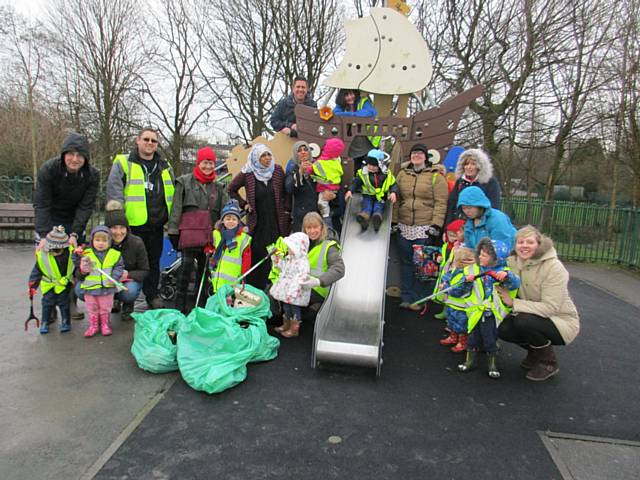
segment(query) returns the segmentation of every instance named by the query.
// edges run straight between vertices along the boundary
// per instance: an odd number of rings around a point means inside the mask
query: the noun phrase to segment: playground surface
[[[488,379],[483,366],[465,375],[455,369],[462,358],[437,344],[443,327],[429,312],[425,317],[398,309],[396,301],[387,298],[383,373],[377,379],[373,370],[324,365],[319,371],[310,368],[312,324],[304,324],[301,338],[282,341],[279,357],[269,363],[249,365],[247,381],[230,390],[214,396],[192,390],[177,374],[153,375],[138,369],[129,351],[134,326],[113,315],[114,335],[108,338],[81,339],[87,320],[75,322],[71,334],[59,335],[56,324],[47,337],[22,327],[29,312],[25,281],[33,264],[31,245],[0,245],[0,258],[5,269],[2,281],[0,310],[4,324],[0,344],[0,400],[4,412],[0,421],[0,479],[127,478],[218,478],[231,479],[282,478],[525,479],[640,479],[640,384],[636,366],[640,339],[635,333],[640,311],[640,276],[604,266],[570,264],[572,296],[581,313],[582,332],[571,346],[557,349],[561,372],[549,381],[538,383],[525,380],[519,363],[524,353],[516,346],[504,345],[500,356],[501,380]]]

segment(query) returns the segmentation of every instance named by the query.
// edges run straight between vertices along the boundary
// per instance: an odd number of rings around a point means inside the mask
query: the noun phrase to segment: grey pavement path
[[[615,266],[590,264],[586,263],[567,263],[566,265],[571,277],[581,280],[614,296],[640,309],[640,273],[627,270]]]
[[[56,322],[48,335],[40,335],[33,325],[27,333],[22,326],[28,315],[27,279],[34,262],[32,247],[25,245],[0,245],[0,264],[3,272],[0,278],[0,316],[2,323],[0,342],[0,403],[3,412],[0,418],[0,479],[79,479],[103,454],[148,403],[171,385],[176,375],[149,375],[138,369],[129,351],[133,329],[133,323],[120,323],[119,314],[112,314],[114,334],[110,337],[85,339],[82,334],[87,325],[86,320],[73,322],[73,332],[61,335]],[[40,294],[35,301],[36,315],[40,317]]]
[[[113,316],[114,335],[107,338],[84,339],[82,335],[87,321],[73,322],[74,329],[70,334],[59,335],[56,324],[49,335],[42,336],[34,329],[24,333],[23,323],[28,314],[28,299],[25,294],[27,278],[34,261],[31,247],[26,245],[0,245],[0,264],[3,268],[0,284],[0,317],[3,323],[0,338],[0,403],[3,413],[0,419],[0,479],[63,479],[81,478],[109,457],[119,440],[124,440],[133,421],[140,417],[174,381],[176,375],[149,375],[138,369],[129,351],[133,327],[132,323],[121,323],[117,314]],[[635,306],[640,308],[640,275],[612,267],[571,263],[568,267],[573,277],[606,291]],[[38,296],[35,311],[40,312]]]

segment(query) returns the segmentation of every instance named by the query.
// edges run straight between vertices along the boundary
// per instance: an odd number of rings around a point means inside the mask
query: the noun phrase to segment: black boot
[[[357,214],[356,219],[361,226],[363,231],[368,229],[369,221],[369,215],[363,212]]]
[[[123,302],[122,304],[121,313],[121,320],[124,321],[130,321],[132,318],[131,314],[133,313],[134,309],[134,304],[132,303],[127,303]]]
[[[372,216],[372,221],[373,227],[376,232],[378,232],[382,223],[382,216],[379,214],[377,213]]]

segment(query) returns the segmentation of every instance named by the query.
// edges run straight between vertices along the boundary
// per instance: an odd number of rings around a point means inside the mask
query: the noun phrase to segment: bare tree
[[[65,93],[70,93],[67,101],[78,113],[80,126],[95,140],[98,162],[104,169],[108,168],[112,156],[121,149],[130,133],[133,115],[139,107],[136,85],[146,61],[143,50],[140,45],[145,26],[139,21],[144,18],[140,3],[133,0],[56,0],[49,15],[49,31],[56,40],[55,49],[66,61],[60,66],[66,70],[60,73],[60,78],[67,78]]]
[[[552,200],[554,187],[561,174],[567,148],[571,139],[580,138],[586,132],[590,131],[599,120],[594,113],[595,109],[585,108],[595,92],[610,81],[603,68],[613,38],[611,26],[613,17],[612,6],[597,3],[585,4],[578,2],[571,2],[570,16],[571,22],[562,50],[557,52],[558,56],[554,61],[548,62],[548,79],[552,96],[557,107],[557,120],[554,126],[555,132],[552,142],[554,150],[554,159],[546,178],[544,200],[548,201]]]
[[[202,36],[207,27],[204,19],[196,14],[193,0],[160,0],[161,9],[158,13],[153,31],[153,46],[145,45],[145,51],[152,67],[150,74],[140,77],[144,97],[143,108],[161,125],[167,145],[164,149],[177,175],[181,173],[181,156],[186,138],[197,128],[202,128],[214,103],[208,92],[208,87],[200,73],[204,59]]]
[[[36,105],[37,88],[43,72],[43,58],[45,54],[45,40],[41,26],[37,23],[30,25],[25,19],[6,7],[2,7],[0,11],[0,32],[8,41],[8,54],[14,60],[9,62],[12,66],[12,72],[6,80],[17,86],[19,93],[25,96],[29,120],[31,169],[34,183],[37,177],[38,163]]]
[[[337,0],[298,0],[287,2],[272,0],[242,0],[235,2],[220,0],[209,0],[202,3],[198,14],[207,20],[209,28],[203,32],[210,69],[205,74],[218,111],[240,131],[245,143],[268,130],[267,119],[282,93],[287,92],[294,76],[299,73],[306,74],[312,88],[316,87],[321,72],[325,71],[341,40],[341,31],[339,19],[341,10]]]

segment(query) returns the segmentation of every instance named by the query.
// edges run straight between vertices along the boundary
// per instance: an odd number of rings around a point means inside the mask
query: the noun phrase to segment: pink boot
[[[100,319],[100,324],[101,332],[102,336],[108,336],[112,334],[112,331],[109,324],[110,322],[110,313],[104,313],[106,314],[101,314]]]
[[[98,332],[99,328],[98,327],[99,319],[97,314],[91,314],[89,318],[89,326],[85,332],[84,331],[84,336],[88,338],[95,336]]]

